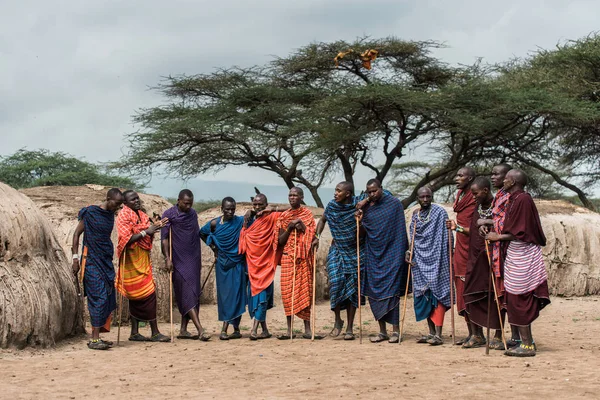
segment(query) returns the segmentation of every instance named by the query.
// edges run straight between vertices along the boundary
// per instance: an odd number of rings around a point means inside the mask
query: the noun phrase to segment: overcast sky
[[[444,41],[450,48],[439,51],[438,56],[450,63],[473,63],[479,56],[490,62],[504,61],[514,56],[522,57],[539,47],[550,48],[560,41],[582,37],[599,28],[600,1],[530,0],[477,1],[473,0],[414,0],[410,1],[356,0],[170,1],[145,0],[111,1],[15,1],[1,0],[0,27],[0,155],[7,155],[23,147],[31,149],[43,148],[70,153],[94,162],[118,159],[124,150],[124,135],[135,130],[130,118],[138,108],[162,104],[162,98],[147,88],[159,82],[161,76],[212,72],[215,68],[236,65],[247,66],[264,63],[274,55],[284,56],[294,49],[314,41],[351,40],[365,34],[375,37],[396,36],[403,39]],[[278,177],[267,172],[243,169],[233,169],[200,178],[280,184]]]

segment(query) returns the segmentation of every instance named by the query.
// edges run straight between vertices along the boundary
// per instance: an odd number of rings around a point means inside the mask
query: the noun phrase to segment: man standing
[[[282,300],[287,320],[287,334],[278,336],[281,341],[291,339],[293,334],[291,324],[294,314],[304,321],[305,332],[302,338],[311,339],[312,333],[310,322],[313,278],[313,253],[312,244],[315,237],[315,222],[312,214],[309,209],[302,205],[304,197],[303,190],[298,187],[294,187],[289,190],[288,198],[291,208],[281,213],[276,224],[276,234],[274,241],[282,252],[280,259],[281,271],[281,284]],[[323,338],[315,335],[316,340]]]
[[[121,206],[123,199],[121,191],[113,187],[107,192],[106,200],[99,205],[93,205],[80,209],[78,216],[79,221],[73,236],[72,247],[73,261],[72,265],[73,273],[77,276],[81,266],[81,273],[84,291],[84,296],[87,296],[90,321],[92,328],[92,337],[88,344],[88,348],[95,350],[107,350],[113,343],[109,341],[105,341],[100,338],[100,332],[110,332],[111,315],[116,306],[116,297],[114,289],[114,283],[115,275],[113,263],[113,256],[114,250],[111,235],[113,229],[115,212]],[[84,233],[83,248],[80,264],[79,251],[79,241],[82,233]]]
[[[163,219],[157,223],[151,225],[148,215],[141,210],[141,202],[137,193],[131,189],[123,192],[124,206],[117,216],[118,242],[117,252],[120,260],[117,281],[117,290],[129,299],[129,307],[131,319],[131,332],[130,341],[170,342],[170,338],[160,333],[156,319],[156,313],[157,303],[150,254],[152,247],[153,235],[166,224],[169,220]],[[151,337],[147,338],[139,333],[139,321],[149,321],[151,328]]]
[[[419,204],[421,208],[413,213],[409,232],[415,230],[413,264],[412,271],[415,315],[417,322],[427,318],[429,334],[418,339],[418,343],[428,343],[432,345],[443,345],[442,330],[445,313],[453,301],[450,297],[449,244],[449,233],[445,225],[448,218],[447,212],[440,206],[432,203],[433,199],[432,191],[427,187],[422,187],[417,192]]]
[[[238,339],[242,337],[240,330],[241,317],[245,311],[247,303],[247,288],[246,267],[244,255],[239,253],[239,239],[244,219],[242,216],[235,216],[236,202],[232,197],[225,197],[222,201],[221,211],[223,215],[208,222],[200,229],[200,236],[205,243],[212,248],[215,253],[216,264],[215,269],[217,292],[218,318],[223,322],[222,330],[219,339],[223,340]],[[230,324],[233,325],[234,331],[231,335],[226,334]]]
[[[469,334],[467,338],[462,339],[456,342],[456,344],[462,344],[468,341],[472,334],[471,327],[468,315],[465,310],[465,304],[463,298],[463,293],[464,289],[469,247],[469,239],[466,233],[469,229],[474,212],[477,207],[471,191],[471,185],[476,175],[474,169],[470,167],[463,167],[457,173],[455,180],[457,184],[458,192],[453,207],[456,214],[456,221],[447,220],[446,224],[447,228],[452,229],[456,231],[456,242],[453,260],[453,269],[454,275],[453,279],[456,290],[456,301],[458,314],[464,317],[467,325]]]
[[[334,199],[330,201],[317,225],[314,247],[318,248],[318,240],[327,222],[329,225],[333,239],[327,258],[327,267],[331,308],[335,314],[335,320],[334,327],[330,335],[336,337],[341,334],[344,322],[341,318],[341,310],[346,309],[348,322],[344,340],[351,340],[355,338],[353,332],[353,322],[358,303],[357,241],[356,232],[356,221],[355,216],[357,199],[354,195],[354,185],[350,182],[341,182],[335,187]]]
[[[404,259],[404,255],[408,247],[403,206],[399,200],[391,195],[384,192],[380,182],[376,179],[372,179],[367,182],[366,189],[368,201],[362,210],[357,210],[357,216],[362,223],[361,235],[365,237],[364,256],[364,278],[361,282],[361,294],[368,298],[371,309],[375,318],[379,324],[380,332],[375,336],[370,338],[370,342],[377,343],[387,340],[391,343],[399,343],[399,305],[401,294],[406,284],[407,276],[407,270]],[[391,338],[387,335],[386,323],[391,324],[393,331]]]
[[[504,163],[493,167],[491,175],[492,185],[498,190],[492,204],[492,211],[490,219],[478,219],[478,225],[480,228],[480,234],[486,235],[492,227],[494,232],[501,232],[504,224],[505,217],[510,195],[503,187],[506,174],[513,168],[509,165]],[[504,286],[504,262],[508,242],[496,241],[498,242],[491,242],[491,257],[494,274],[499,282],[496,289],[501,309],[503,324],[506,311],[506,302]],[[507,347],[513,347],[518,346],[520,342],[518,330],[516,326],[511,326],[511,339],[507,341]],[[501,337],[502,333],[497,330],[494,341],[489,344],[489,347],[496,350],[505,350],[502,340],[496,340]]]
[[[527,181],[527,175],[522,170],[512,169],[506,175],[504,182],[504,190],[510,194],[509,202],[503,227],[501,232],[491,232],[487,234],[486,239],[494,242],[500,241],[509,242],[504,263],[504,281],[509,324],[518,327],[521,342],[520,346],[506,350],[505,355],[521,357],[536,356],[536,351],[531,331],[531,324],[539,315],[540,310],[550,303],[546,270],[540,246],[545,246],[546,242],[537,208],[530,194],[524,191]]]
[[[178,339],[199,339],[203,341],[209,340],[210,336],[203,328],[199,319],[201,263],[201,254],[198,217],[196,211],[192,208],[194,200],[193,194],[189,189],[184,189],[179,193],[177,204],[164,212],[163,217],[169,220],[161,230],[162,252],[166,259],[166,266],[168,271],[173,271],[172,280],[177,305],[182,317],[180,331]],[[187,331],[187,326],[191,319],[198,332],[196,336]]]
[[[250,315],[254,320],[250,336],[250,340],[266,339],[271,337],[266,321],[267,310],[273,307],[274,280],[276,269],[276,249],[273,245],[273,236],[276,231],[275,226],[280,214],[267,208],[268,204],[267,197],[263,194],[257,194],[253,199],[253,209],[249,216],[247,225],[242,229],[240,236],[239,253],[245,255],[247,265],[250,290],[248,307]],[[260,324],[262,331],[258,336],[258,328]]]

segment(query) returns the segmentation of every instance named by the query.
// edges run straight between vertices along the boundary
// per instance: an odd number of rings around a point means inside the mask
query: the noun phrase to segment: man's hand
[[[296,225],[301,221],[300,219],[296,219],[291,221],[290,221],[287,228],[287,231],[291,233],[292,230],[295,229],[296,229]]]
[[[243,228],[247,228],[248,225],[254,213],[253,210],[249,210],[245,213],[243,223]]]
[[[148,228],[146,229],[146,233],[149,235],[153,235],[160,229],[165,226],[168,222],[168,218],[163,218],[163,219],[156,223],[152,225]]]
[[[500,234],[499,234],[495,232],[489,232],[485,237],[485,239],[492,242],[501,240],[500,239]]]
[[[456,230],[457,226],[456,221],[452,220],[446,220],[446,225],[447,229]]]
[[[311,246],[310,251],[315,252],[318,250],[319,244],[319,239],[315,236],[311,244]]]
[[[72,270],[74,275],[77,276],[78,273],[80,269],[80,264],[79,259],[73,259],[72,266]]]
[[[306,227],[304,223],[300,220],[298,220],[298,223],[297,223],[295,228],[299,231],[303,233],[306,231]]]
[[[167,258],[165,264],[165,268],[167,272],[171,272],[173,269],[173,264],[170,258]]]
[[[483,225],[479,227],[479,233],[481,237],[485,237],[489,232],[489,227],[487,225]]]
[[[366,198],[360,201],[356,204],[356,209],[359,210],[363,208],[369,201],[369,197]]]
[[[363,211],[359,209],[355,213],[355,218],[358,219],[359,222],[361,222],[363,217]]]
[[[407,264],[411,264],[412,266],[411,255],[411,251],[409,250],[408,249],[405,253],[405,261]]]

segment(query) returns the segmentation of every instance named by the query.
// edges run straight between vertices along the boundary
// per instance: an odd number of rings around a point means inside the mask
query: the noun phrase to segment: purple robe
[[[194,308],[198,312],[200,303],[201,255],[199,229],[197,212],[193,209],[186,213],[179,210],[177,206],[174,206],[163,213],[163,218],[168,218],[169,222],[161,231],[161,240],[169,239],[169,230],[171,230],[172,239],[173,287],[178,308],[182,316],[186,316],[186,314]]]

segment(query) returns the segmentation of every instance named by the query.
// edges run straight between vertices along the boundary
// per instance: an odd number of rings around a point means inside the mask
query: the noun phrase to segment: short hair
[[[366,186],[376,185],[380,188],[382,188],[382,186],[380,180],[376,179],[377,178],[372,178],[367,181]]]
[[[193,199],[194,196],[190,189],[184,189],[179,192],[178,199],[179,200],[183,199],[184,197],[188,197],[192,199]]]
[[[255,199],[259,198],[263,198],[266,204],[267,203],[268,203],[267,197],[266,195],[262,193],[259,193],[255,195],[254,198]]]
[[[354,185],[352,182],[348,181],[343,181],[339,183],[338,184],[338,185],[342,185],[344,188],[346,190],[353,194],[354,192]]]
[[[112,188],[107,192],[106,197],[108,199],[114,199],[118,196],[123,196],[123,194],[120,189],[116,188]]]
[[[229,196],[222,199],[221,207],[224,207],[227,202],[233,203],[235,206],[236,202],[235,199]]]
[[[135,193],[135,191],[130,189],[128,190],[126,190],[123,192],[122,193],[124,199],[129,195],[132,193]]]
[[[499,167],[503,169],[505,173],[506,173],[512,169],[513,169],[511,165],[506,163],[501,163],[496,165],[495,166],[495,167]]]
[[[486,188],[491,191],[491,182],[487,177],[483,176],[478,176],[473,180],[472,185],[474,185],[481,189],[485,189]]]
[[[528,177],[526,173],[522,170],[518,169],[511,169],[512,173],[514,177],[516,183],[519,184],[524,187],[528,184]]]
[[[425,190],[428,190],[431,194],[433,197],[433,189],[432,191],[431,187],[427,186],[424,186],[420,187],[417,191],[417,195],[419,195],[419,193]]]
[[[294,190],[298,191],[298,192],[301,196],[305,196],[304,195],[303,189],[299,188],[301,187],[295,186],[289,189],[291,190],[289,191]]]
[[[466,171],[468,176],[475,178],[476,177],[476,173],[475,169],[469,166],[464,166],[460,168],[459,171],[461,170],[465,170]]]

